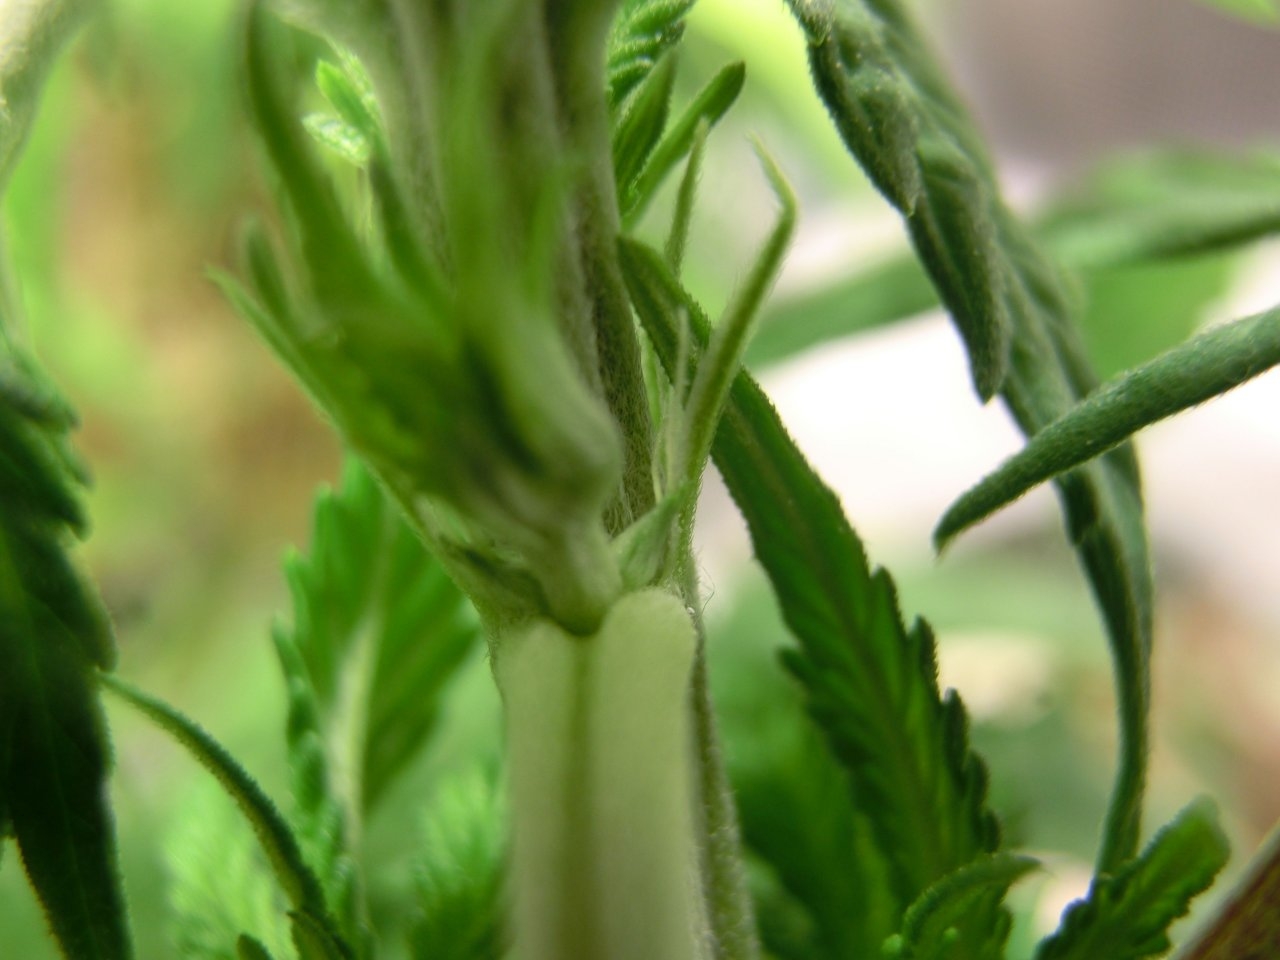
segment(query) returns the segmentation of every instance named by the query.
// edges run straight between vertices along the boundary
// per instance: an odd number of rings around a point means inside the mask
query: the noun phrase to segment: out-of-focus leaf
[[[1024,448],[956,501],[940,521],[934,537],[940,547],[963,530],[1016,499],[1036,485],[1114,448],[1140,429],[1221,394],[1280,364],[1280,307],[1211,330],[1096,389],[1070,411],[1032,436]]]
[[[905,913],[901,932],[886,942],[884,952],[887,957],[903,960],[944,960],[948,958],[967,957],[1002,960],[1008,931],[1007,915],[994,927],[982,925],[992,914],[992,908],[1003,900],[1010,886],[1039,865],[1033,858],[1008,854],[994,854],[981,857],[936,882],[918,898]]]
[[[909,629],[901,619],[892,582],[883,570],[873,571],[834,494],[813,472],[783,428],[767,398],[744,372],[735,379],[713,449],[713,457],[749,525],[756,554],[770,576],[785,618],[801,647],[786,654],[786,662],[807,688],[810,709],[853,779],[854,800],[889,862],[890,884],[902,910],[934,881],[999,845],[998,825],[986,804],[986,769],[968,747],[965,713],[958,697],[938,691],[932,634],[922,622]],[[710,334],[704,313],[673,278],[659,254],[631,240],[622,241],[622,259],[636,309],[670,377],[675,378],[682,339],[691,340],[691,365]],[[684,334],[677,325],[687,316],[691,329]]]
[[[241,935],[237,941],[236,947],[238,960],[273,960],[272,956],[260,942],[246,935]]]
[[[480,625],[469,603],[426,549],[361,463],[349,459],[340,489],[318,497],[309,553],[290,557],[285,564],[293,602],[293,627],[277,634],[300,655],[305,672],[301,677],[286,663],[288,681],[309,684],[314,700],[316,730],[329,749],[352,752],[337,758],[352,780],[337,787],[353,812],[372,810],[399,773],[423,746],[437,720],[443,693],[459,667],[480,642]]]
[[[1244,18],[1258,22],[1267,23],[1274,23],[1280,20],[1280,10],[1274,0],[1201,0],[1201,2]]]
[[[174,948],[184,960],[234,960],[241,937],[284,956],[290,939],[284,919],[285,905],[251,830],[232,804],[212,784],[204,783],[183,803],[180,817],[165,839],[164,850],[170,880],[167,887],[172,917],[170,939]]]
[[[420,915],[410,936],[415,960],[501,960],[507,952],[503,882],[506,857],[506,815],[501,793],[492,776],[476,771],[442,785],[427,808],[423,837],[423,853],[414,877]]]
[[[290,918],[304,917],[308,931],[313,926],[323,930],[327,939],[341,946],[343,960],[350,960],[354,955],[337,934],[319,880],[305,861],[296,838],[278,809],[258,784],[212,736],[193,721],[163,702],[137,690],[112,675],[101,675],[102,684],[145,715],[176,740],[211,774],[244,815],[254,832],[276,879],[293,909]]]
[[[114,829],[105,792],[110,750],[94,679],[96,667],[111,668],[115,655],[111,628],[98,598],[74,567],[67,553],[68,541],[86,528],[79,497],[85,477],[66,440],[75,419],[18,346],[19,302],[7,279],[8,264],[0,264],[0,834],[16,838],[24,867],[63,954],[74,960],[124,960],[133,955],[117,866]],[[7,6],[0,20],[0,191],[4,187],[24,143],[45,76],[66,38],[95,5],[89,0],[46,0]]]
[[[1096,877],[1087,897],[1066,908],[1059,930],[1040,944],[1035,960],[1140,960],[1161,955],[1169,949],[1168,929],[1173,922],[1186,913],[1191,899],[1207,888],[1228,858],[1228,847],[1212,804],[1202,800],[1187,807],[1152,839],[1141,855],[1123,866],[1116,874]]]
[[[649,74],[661,58],[679,43],[685,27],[685,17],[693,6],[694,0],[626,0],[616,16],[607,43],[607,89],[610,108],[616,110],[626,98]]]

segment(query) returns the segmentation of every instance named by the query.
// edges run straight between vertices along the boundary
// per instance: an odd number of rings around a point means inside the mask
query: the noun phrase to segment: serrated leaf
[[[313,693],[316,731],[330,748],[353,751],[341,758],[352,780],[337,790],[354,811],[372,811],[395,778],[428,739],[438,717],[442,694],[459,667],[480,643],[480,625],[469,603],[432,557],[366,469],[356,459],[348,459],[339,491],[321,494],[316,503],[311,549],[286,564],[293,604],[293,627],[284,633],[301,658],[305,676],[286,666],[286,676],[306,682]]]
[[[940,548],[962,531],[1005,506],[1035,486],[1112,449],[1143,428],[1228,391],[1280,364],[1280,307],[1212,329],[1096,389],[1070,411],[1032,436],[1024,448],[957,500],[944,515],[934,534]]]
[[[710,623],[708,644],[721,654],[712,661],[713,699],[716,704],[744,842],[766,864],[770,876],[755,878],[769,902],[755,898],[764,944],[777,955],[806,960],[833,960],[878,956],[883,941],[898,928],[902,906],[889,890],[885,857],[877,847],[865,818],[855,808],[848,774],[804,712],[803,691],[775,667],[776,650],[786,639],[786,629],[762,575],[739,588],[726,621]]]
[[[695,0],[626,0],[616,16],[607,41],[607,91],[610,108],[615,109],[643,82],[658,61],[678,44],[683,34],[686,17]]]
[[[1174,921],[1185,914],[1192,899],[1208,887],[1228,858],[1228,845],[1211,802],[1201,800],[1189,806],[1155,836],[1139,857],[1125,864],[1115,875],[1096,877],[1087,897],[1066,908],[1059,930],[1040,944],[1035,960],[1093,960],[1104,956],[1109,960],[1144,960],[1161,955],[1169,949],[1168,929]]]
[[[1237,960],[1275,956],[1280,949],[1280,912],[1276,909],[1280,901],[1280,830],[1273,830],[1234,889],[1222,903],[1192,944],[1178,954],[1178,960]]]
[[[236,947],[238,960],[273,960],[272,956],[260,942],[246,935],[241,935],[237,941]]]
[[[0,772],[0,809],[5,810],[28,876],[64,955],[72,960],[124,960],[132,955],[117,863],[114,828],[105,793],[109,753],[104,722],[84,644],[60,609],[29,590],[23,581],[46,570],[63,577],[64,559],[38,555],[51,548],[20,540],[0,516],[0,706],[0,739],[5,741]]]
[[[503,883],[506,859],[507,816],[501,791],[491,775],[476,771],[445,783],[428,804],[423,832],[423,854],[414,875],[419,917],[410,936],[415,960],[501,960],[507,952]]]
[[[293,909],[292,915],[306,916],[310,926],[320,926],[328,939],[341,946],[341,957],[348,960],[354,955],[337,934],[318,879],[303,858],[296,838],[276,806],[258,784],[215,739],[196,723],[165,703],[135,689],[116,677],[100,674],[101,684],[140,711],[181,744],[213,776],[249,822],[276,879]]]
[[[810,709],[854,781],[854,798],[890,863],[890,883],[902,909],[934,881],[998,845],[998,826],[985,801],[986,771],[967,745],[965,712],[955,694],[939,695],[932,634],[923,622],[908,629],[901,618],[892,581],[883,570],[871,571],[859,540],[831,490],[815,475],[785,431],[765,396],[745,372],[738,374],[714,442],[713,457],[749,525],[756,553],[771,579],[787,624],[801,646],[786,653],[787,664],[806,686]],[[703,311],[677,284],[659,254],[631,240],[622,240],[621,255],[633,303],[670,377],[674,377],[681,337],[677,317],[688,316],[695,353],[705,348],[709,332]]]
[[[901,90],[919,125],[917,149],[925,189],[913,209],[902,210],[916,250],[963,335],[979,395],[988,398],[997,388],[1022,430],[1030,436],[1060,416],[1097,384],[1076,331],[1069,294],[1058,270],[1002,202],[991,162],[974,125],[900,0],[861,0],[843,5],[838,18],[830,5],[792,3],[808,36],[817,87],[838,121],[841,115],[840,90],[858,94],[845,83],[863,63],[878,64]],[[1093,464],[1059,479],[1058,485],[1068,530],[1104,618],[1112,652],[1121,730],[1118,769],[1098,860],[1099,870],[1110,871],[1135,853],[1140,833],[1142,796],[1146,777],[1152,629],[1151,573],[1136,458],[1126,446]],[[845,134],[846,145],[865,169],[884,165],[875,139]]]
[[[1033,858],[1008,854],[983,855],[937,881],[910,906],[903,917],[901,932],[886,942],[884,952],[887,957],[903,960],[958,960],[962,958],[1002,960],[1008,929],[1007,917],[994,927],[983,925],[1014,883],[1039,866]]]
[[[184,799],[179,817],[163,841],[168,878],[166,886],[171,915],[169,941],[183,960],[234,960],[239,941],[249,940],[265,950],[266,943],[284,956],[289,940],[283,917],[285,905],[254,835],[233,804],[210,781],[201,781],[192,794]]]

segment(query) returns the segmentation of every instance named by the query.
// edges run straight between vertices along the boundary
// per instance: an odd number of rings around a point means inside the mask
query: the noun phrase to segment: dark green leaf
[[[999,389],[1008,371],[1011,331],[1008,249],[1001,244],[1003,212],[987,159],[944,85],[939,83],[916,35],[903,37],[904,20],[891,5],[846,4],[836,13],[833,7],[792,3],[808,37],[814,81],[847,147],[882,193],[903,214],[917,252],[969,348],[975,384],[982,399],[988,399]]]
[[[1211,330],[1096,389],[1070,411],[1032,436],[1025,447],[953,504],[938,525],[934,537],[940,548],[958,533],[1021,496],[1036,485],[1112,449],[1144,427],[1228,391],[1280,363],[1280,307]]]
[[[248,820],[285,895],[294,909],[292,916],[305,916],[308,928],[318,925],[335,944],[343,943],[334,928],[318,879],[303,858],[297,841],[278,809],[258,784],[217,741],[198,725],[171,707],[112,676],[100,675],[103,685],[139,710],[178,741],[212,774]],[[340,955],[347,960],[354,955],[344,944]]]
[[[260,942],[246,935],[241,935],[237,941],[237,954],[238,960],[273,960],[270,954]]]
[[[775,410],[745,372],[735,379],[713,450],[714,459],[748,523],[756,553],[771,579],[787,623],[801,647],[787,653],[787,663],[807,687],[810,709],[853,779],[855,801],[890,863],[891,887],[903,909],[934,881],[998,845],[998,827],[985,802],[986,770],[968,747],[964,710],[955,694],[939,695],[932,634],[922,622],[909,629],[901,619],[892,582],[883,570],[873,571],[834,494],[812,471],[779,422]],[[689,317],[695,356],[705,346],[709,330],[700,307],[678,285],[658,253],[624,239],[621,254],[636,309],[668,373],[674,377],[681,337],[679,316]]]
[[[1073,323],[1071,299],[1057,269],[1003,204],[990,160],[974,125],[900,0],[862,0],[842,5],[838,17],[830,5],[795,1],[792,5],[808,35],[815,80],[853,155],[871,173],[891,165],[884,152],[893,146],[856,133],[856,122],[841,122],[864,88],[850,82],[861,69],[878,69],[914,115],[919,135],[916,147],[924,188],[914,207],[900,205],[916,251],[965,340],[978,393],[986,399],[998,388],[1024,433],[1033,434],[1063,414],[1096,384]],[[1150,645],[1152,636],[1151,577],[1136,459],[1125,446],[1092,466],[1060,478],[1059,487],[1068,528],[1106,622],[1114,662],[1121,731],[1119,766],[1098,861],[1100,870],[1112,870],[1137,850],[1146,767]]]
[[[1169,949],[1168,929],[1173,922],[1186,913],[1191,899],[1207,888],[1228,858],[1228,847],[1211,802],[1200,801],[1189,806],[1155,836],[1139,857],[1125,864],[1116,874],[1096,877],[1087,897],[1067,908],[1058,931],[1041,943],[1035,960],[1141,960],[1162,955]]]
[[[1038,862],[1031,858],[1007,854],[985,855],[940,879],[922,894],[905,913],[901,931],[885,944],[885,955],[903,960],[958,960],[964,958],[1002,960],[1008,929],[1007,917],[994,927],[984,925],[1013,883],[1038,867]]]
[[[420,915],[412,931],[413,956],[419,960],[501,960],[507,953],[503,883],[506,851],[507,818],[500,789],[492,776],[476,772],[446,783],[428,805],[423,840],[425,849],[414,878]]]
[[[114,827],[107,803],[108,748],[104,721],[83,639],[61,610],[25,587],[29,577],[40,577],[46,569],[61,578],[65,569],[61,557],[40,554],[52,549],[17,536],[0,516],[0,706],[0,761],[0,809],[5,809],[26,870],[64,955],[72,960],[124,960],[132,955],[116,858]]]

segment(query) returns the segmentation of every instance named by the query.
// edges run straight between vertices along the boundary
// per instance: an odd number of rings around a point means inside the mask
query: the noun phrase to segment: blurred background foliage
[[[226,266],[243,216],[265,207],[266,185],[240,103],[235,0],[115,0],[60,62],[6,203],[8,234],[36,352],[83,417],[77,443],[96,478],[90,502],[94,531],[81,553],[103,591],[119,631],[122,674],[200,719],[279,797],[287,796],[283,759],[284,692],[269,642],[268,623],[288,606],[280,560],[288,544],[305,544],[315,487],[338,479],[339,451],[327,427],[206,277],[209,266]],[[745,137],[756,132],[777,155],[802,196],[806,225],[752,361],[776,387],[785,418],[831,422],[853,464],[831,478],[877,476],[875,490],[932,482],[937,506],[904,523],[881,522],[903,507],[842,486],[854,523],[865,531],[874,558],[893,564],[907,613],[927,615],[940,634],[943,680],[960,688],[976,721],[975,741],[992,766],[994,796],[1012,837],[1046,859],[1049,869],[1022,886],[1015,958],[1086,880],[1110,776],[1114,734],[1110,681],[1102,633],[1051,508],[1021,511],[935,563],[927,539],[938,510],[1014,441],[914,435],[890,404],[821,389],[809,344],[843,333],[841,352],[884,340],[855,330],[930,306],[908,280],[878,284],[878,302],[858,286],[866,267],[901,271],[899,229],[853,168],[808,86],[800,34],[773,0],[703,0],[694,16],[680,78],[687,95],[730,58],[749,64],[744,98],[712,139],[687,269],[692,288],[707,304],[721,303],[769,219],[772,204]],[[1161,822],[1195,792],[1210,791],[1223,805],[1240,864],[1280,812],[1280,628],[1274,605],[1245,603],[1195,541],[1162,536],[1160,516],[1153,517],[1161,590],[1151,822]],[[800,699],[774,663],[785,634],[721,495],[709,489],[702,532],[716,691],[747,828],[823,813],[823,798],[788,791],[787,771],[823,749],[799,726]],[[242,887],[253,845],[192,764],[131,714],[111,712],[118,767],[114,787],[127,887],[142,959],[174,956],[170,932],[185,908],[169,877]],[[1080,134],[1092,111],[1100,126],[1123,93],[1076,77],[1075,112],[1059,121],[1064,145],[1000,139],[1000,131],[1023,129],[1001,104],[998,63],[1013,70],[1044,37],[1012,35],[1009,59],[984,40],[1010,24],[1008,3],[937,0],[921,6],[996,136],[1016,197],[1039,210],[1047,193],[1078,178],[1116,136]],[[1218,254],[1082,271],[1087,338],[1104,375],[1152,355],[1216,316],[1258,255]],[[374,918],[391,927],[407,922],[375,911],[414,882],[402,831],[420,829],[419,799],[494,763],[497,707],[484,662],[477,656],[449,702],[443,733],[389,803],[365,843],[379,870]],[[42,960],[55,954],[14,863],[0,871],[0,927],[9,956]],[[925,418],[949,431],[949,408],[977,403],[938,391],[916,361],[880,372],[926,404]],[[967,448],[958,468],[924,466],[895,447],[858,447],[862,422],[877,421],[907,447]],[[1270,51],[1276,80],[1277,34],[1232,23],[1188,0],[1159,0],[1186,18]],[[909,349],[941,350],[962,384],[965,375],[944,323],[935,319]],[[1047,17],[1099,18],[1104,4],[1055,3]],[[1108,181],[1119,197],[1146,184],[1141,165]],[[1143,36],[1111,38],[1120,57]],[[188,938],[183,955],[218,956]],[[1137,76],[1138,103],[1157,78]],[[1267,473],[1245,489],[1276,490]],[[1225,142],[1248,142],[1247,124]],[[1235,49],[1222,40],[1224,71]]]

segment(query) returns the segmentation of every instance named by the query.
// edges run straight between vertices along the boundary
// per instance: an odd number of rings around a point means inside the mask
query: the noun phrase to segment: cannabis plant
[[[930,626],[903,618],[890,574],[873,564],[833,491],[815,474],[742,362],[798,220],[796,196],[766,143],[755,144],[777,216],[733,293],[713,311],[690,292],[684,268],[708,140],[740,94],[749,64],[729,63],[688,98],[676,82],[689,0],[248,0],[240,28],[242,89],[279,202],[243,224],[238,265],[214,278],[339,434],[349,459],[339,488],[319,495],[311,545],[285,564],[293,609],[270,633],[287,692],[286,746],[292,797],[280,806],[200,725],[114,674],[113,625],[68,550],[87,522],[80,500],[86,473],[68,443],[75,418],[23,344],[16,286],[5,282],[0,317],[0,833],[12,838],[65,957],[116,960],[133,954],[105,786],[110,751],[99,696],[121,697],[182,743],[235,803],[252,843],[210,804],[179,838],[176,952],[182,956],[332,960],[390,957],[540,960],[810,960],[848,958],[991,960],[1004,956],[1011,922],[1006,893],[1039,864],[1005,845],[959,696],[939,688]],[[1142,427],[1220,394],[1280,362],[1280,311],[1269,311],[1216,328],[1102,384],[1080,345],[1081,269],[1100,263],[1153,261],[1236,245],[1276,230],[1280,174],[1272,161],[1174,155],[1149,168],[1144,194],[1068,202],[1038,225],[1025,225],[1002,199],[993,161],[969,114],[902,0],[789,0],[819,96],[854,163],[900,216],[914,255],[853,279],[836,326],[845,331],[941,304],[964,339],[978,398],[1003,402],[1028,438],[1025,448],[956,501],[936,527],[938,548],[1034,486],[1050,480],[1109,638],[1118,708],[1120,754],[1090,889],[1034,951],[1037,960],[1139,960],[1169,950],[1168,930],[1228,856],[1211,802],[1197,800],[1143,843],[1153,599],[1138,463],[1127,439]],[[721,751],[692,528],[707,463],[717,467],[742,514],[791,636],[779,664],[804,693],[813,748],[775,756],[774,792],[738,805]],[[432,790],[400,829],[424,843],[415,879],[387,893],[363,838],[378,817],[405,814],[388,799],[440,725],[444,701],[476,645],[484,645],[505,716],[500,763]],[[4,5],[0,59],[0,179],[13,169],[49,62],[93,0],[25,0]],[[1195,949],[1197,957],[1270,957],[1278,948],[1274,854]],[[761,364],[838,331],[795,309],[785,330],[776,319],[752,354]]]

